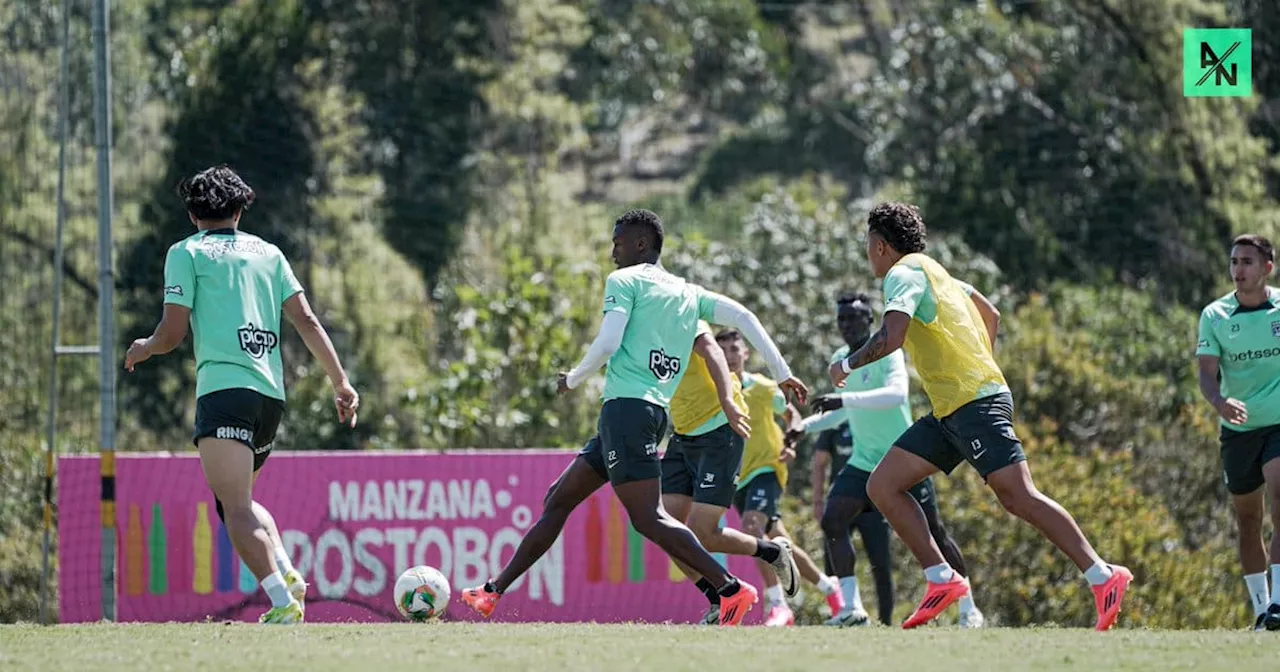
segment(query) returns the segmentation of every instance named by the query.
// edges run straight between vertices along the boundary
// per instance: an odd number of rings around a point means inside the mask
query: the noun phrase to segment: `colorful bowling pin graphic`
[[[668,558],[668,579],[672,582],[680,582],[686,579],[686,577],[680,569],[673,559]]]
[[[240,592],[247,595],[253,593],[257,587],[257,579],[241,558],[239,562],[239,588]]]
[[[628,581],[634,583],[642,583],[645,578],[645,551],[646,539],[627,522],[628,572]]]
[[[728,567],[728,562],[727,555],[723,553],[713,553],[713,558],[723,567],[727,569]],[[723,514],[718,523],[717,529],[722,530],[726,527],[726,519]]]
[[[143,594],[144,575],[143,544],[143,533],[139,506],[131,503],[128,508],[128,516],[125,534],[125,561],[126,565],[125,588],[125,594],[129,596],[139,596]]]
[[[608,512],[605,523],[606,530],[607,570],[608,582],[618,584],[624,581],[626,553],[626,533],[624,529],[623,514],[615,497],[607,497],[608,505]]]
[[[588,583],[600,583],[603,579],[603,560],[602,556],[603,534],[603,524],[600,513],[598,497],[591,497],[587,503],[587,517],[585,526],[586,548],[586,579]]]
[[[213,592],[212,569],[213,547],[211,526],[209,520],[208,504],[204,502],[198,502],[192,538],[193,566],[192,590],[195,594],[206,595]]]
[[[167,533],[160,503],[153,504],[148,541],[149,591],[153,595],[163,595],[168,593],[168,560]]]
[[[237,559],[227,531],[225,525],[219,524],[216,542],[217,559],[216,564],[216,588],[219,593],[233,592],[235,588],[235,578],[234,573]]]

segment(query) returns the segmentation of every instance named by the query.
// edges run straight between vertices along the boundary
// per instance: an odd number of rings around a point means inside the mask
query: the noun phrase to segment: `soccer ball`
[[[449,603],[451,589],[445,576],[438,569],[425,565],[419,565],[406,570],[397,580],[394,589],[395,608],[408,620],[422,622],[434,619],[443,614]]]

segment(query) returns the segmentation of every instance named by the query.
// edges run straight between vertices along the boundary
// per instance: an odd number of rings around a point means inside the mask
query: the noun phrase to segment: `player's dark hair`
[[[839,295],[836,300],[837,306],[842,306],[857,303],[862,303],[870,306],[871,302],[871,298],[864,292],[845,292]]]
[[[621,226],[627,228],[642,227],[650,238],[651,248],[654,253],[661,253],[665,236],[664,226],[659,216],[654,212],[644,209],[634,209],[623,214],[615,222],[615,226]]]
[[[1266,238],[1260,235],[1254,234],[1244,234],[1235,238],[1232,243],[1232,247],[1243,245],[1253,247],[1257,250],[1266,261],[1274,261],[1274,249],[1272,243]]]
[[[742,333],[736,329],[731,328],[729,329],[722,330],[715,334],[715,340],[719,343],[726,343],[738,340],[744,340]]]
[[[927,237],[925,224],[916,206],[899,202],[886,202],[875,206],[868,215],[869,230],[880,234],[894,250],[904,255],[924,251]]]
[[[187,209],[198,220],[216,221],[229,219],[253,203],[257,195],[237,173],[225,165],[219,165],[204,170],[189,178],[184,179],[178,186],[177,193],[182,198]]]

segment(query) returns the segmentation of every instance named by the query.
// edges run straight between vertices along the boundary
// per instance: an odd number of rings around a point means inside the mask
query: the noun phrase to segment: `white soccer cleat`
[[[701,625],[708,626],[719,625],[720,617],[720,608],[719,604],[712,604],[704,614],[701,620]]]
[[[773,540],[780,548],[779,557],[770,563],[787,597],[795,597],[799,591],[799,572],[794,557],[791,543],[786,537],[779,537]]]
[[[870,621],[868,613],[863,609],[855,608],[855,609],[843,612],[832,617],[825,622],[825,625],[833,627],[859,627],[868,625]]]
[[[985,623],[985,618],[980,610],[975,607],[967,612],[962,612],[959,617],[957,624],[961,629],[979,629],[984,627]]]

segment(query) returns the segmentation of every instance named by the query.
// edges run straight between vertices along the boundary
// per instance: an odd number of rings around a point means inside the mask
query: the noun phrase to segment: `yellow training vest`
[[[717,392],[707,364],[700,355],[691,354],[687,370],[672,398],[669,411],[675,433],[687,436],[710,421],[722,412]],[[742,394],[741,382],[736,375],[730,375],[734,390],[733,396],[740,409],[746,409],[746,404]],[[698,334],[711,333],[710,325],[700,321]]]
[[[935,320],[927,324],[915,318],[910,321],[903,348],[914,365],[932,405],[935,418],[945,418],[964,405],[976,399],[980,390],[989,387],[1007,385],[1002,371],[994,359],[988,333],[980,313],[965,291],[940,264],[924,254],[914,253],[905,256],[896,263],[924,271],[937,308]]]
[[[746,440],[740,473],[740,486],[744,486],[753,473],[768,469],[773,469],[781,485],[785,487],[788,477],[788,468],[780,459],[784,441],[784,434],[776,419],[774,400],[779,391],[777,383],[766,377],[754,374],[746,374],[752,378],[752,384],[746,387],[743,392],[750,417],[751,437]]]

